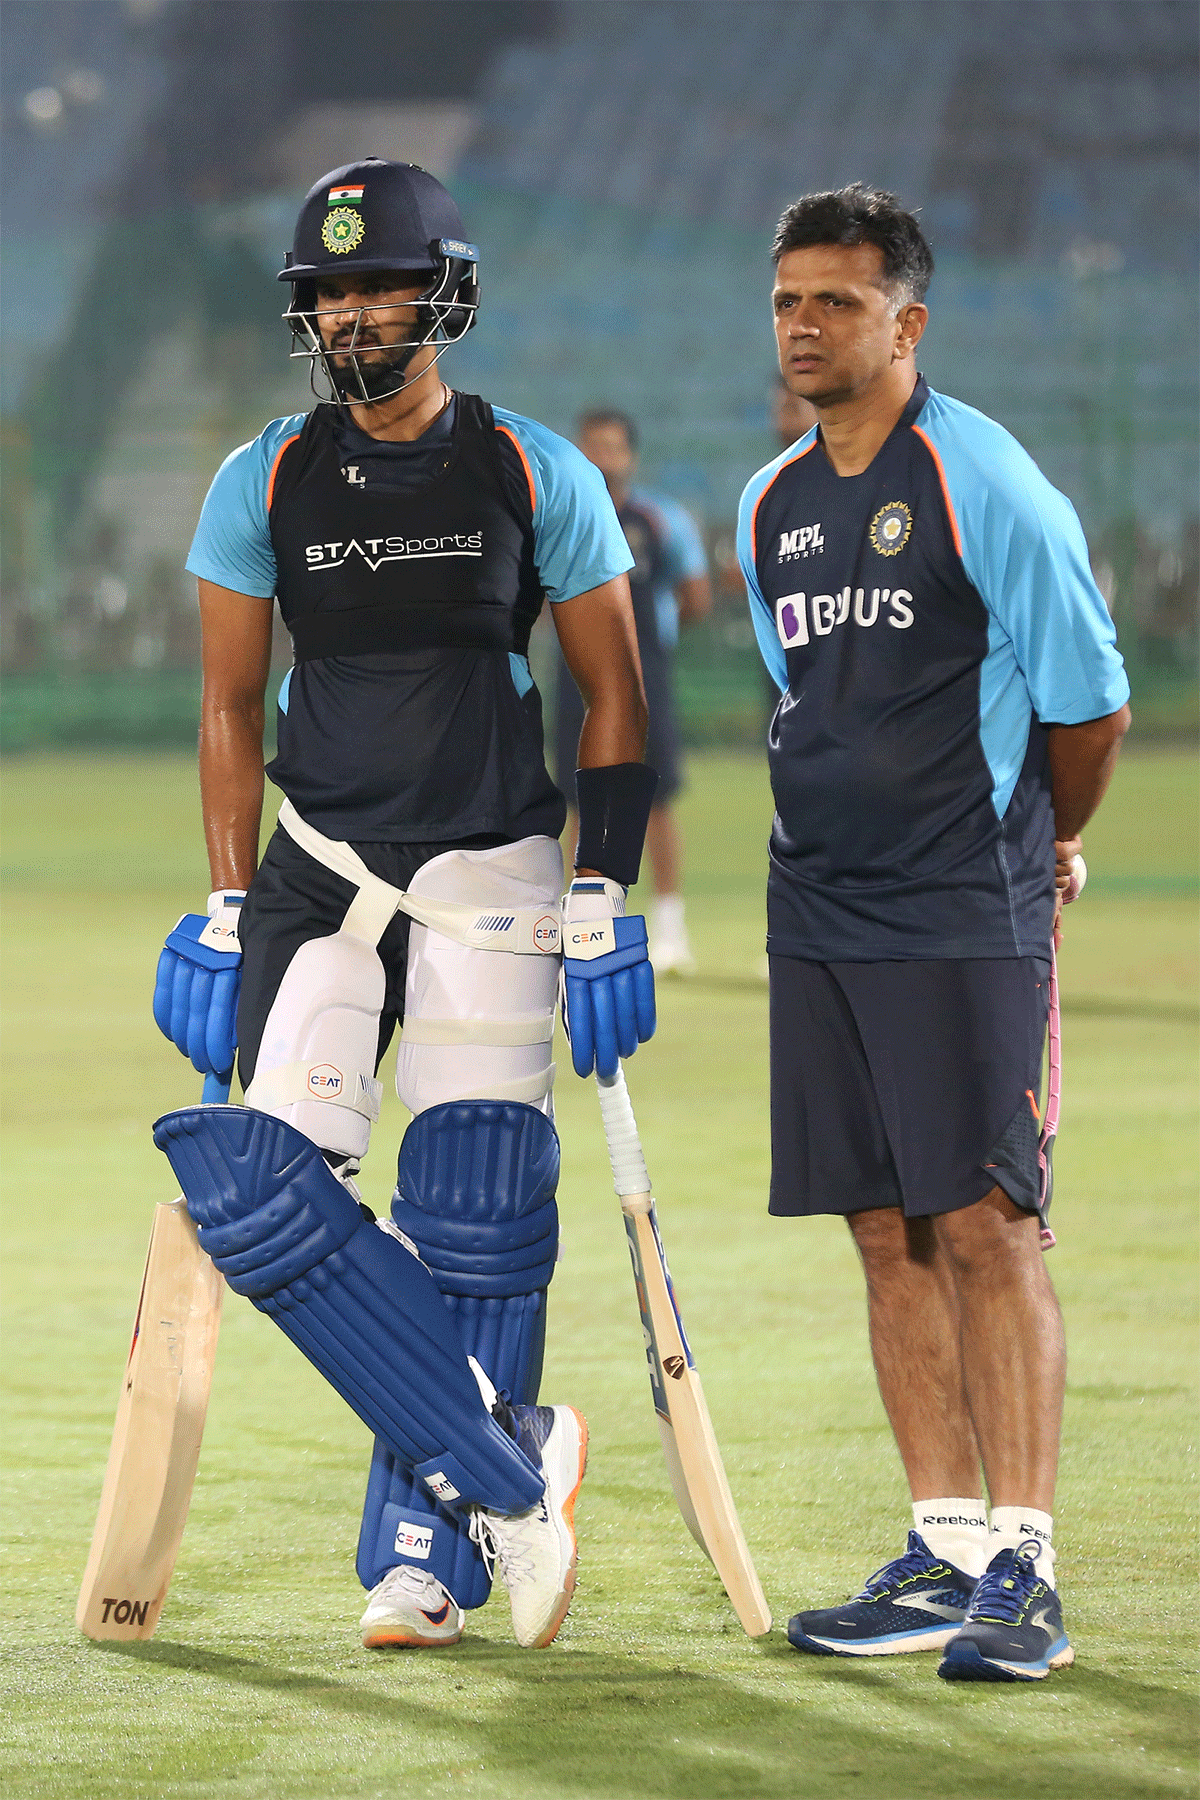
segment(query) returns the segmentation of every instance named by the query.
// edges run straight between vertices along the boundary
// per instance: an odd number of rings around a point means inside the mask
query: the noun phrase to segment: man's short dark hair
[[[623,411],[613,408],[594,408],[579,415],[576,424],[576,435],[580,436],[590,429],[616,425],[623,430],[629,451],[636,453],[639,448],[639,433],[635,421]]]
[[[776,267],[783,255],[792,250],[816,245],[875,245],[883,256],[882,283],[905,303],[923,301],[934,269],[933,255],[913,213],[904,209],[895,195],[857,182],[838,190],[806,195],[789,206],[780,217],[772,247],[772,256]]]

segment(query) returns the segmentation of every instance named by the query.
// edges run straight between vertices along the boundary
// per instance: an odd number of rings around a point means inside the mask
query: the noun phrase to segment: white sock
[[[672,942],[686,941],[686,929],[684,917],[684,896],[676,893],[655,896],[652,905],[653,935],[656,939]]]
[[[1004,1549],[1016,1550],[1020,1546],[1038,1545],[1037,1572],[1052,1588],[1057,1587],[1054,1572],[1055,1552],[1052,1545],[1053,1516],[1037,1509],[1016,1507],[993,1507],[990,1514],[989,1559]]]
[[[913,1524],[933,1555],[952,1564],[973,1579],[979,1579],[993,1551],[989,1550],[987,1515],[983,1500],[952,1497],[933,1499],[913,1504]]]

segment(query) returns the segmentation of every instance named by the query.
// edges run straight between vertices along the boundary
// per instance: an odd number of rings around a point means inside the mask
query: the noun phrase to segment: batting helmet
[[[473,326],[479,302],[478,249],[464,239],[464,225],[453,197],[431,174],[415,165],[369,158],[332,170],[309,190],[298,217],[292,248],[277,279],[292,283],[292,302],[283,316],[293,329],[292,356],[308,360],[315,392],[318,366],[330,384],[330,398],[343,402],[368,402],[386,398],[408,385],[407,368],[419,350],[434,344],[438,356]],[[335,369],[320,335],[316,290],[317,278],[331,275],[343,280],[387,270],[429,276],[428,284],[417,298],[417,323],[413,336],[381,357],[377,344],[367,362],[354,351],[368,306],[360,308],[348,346],[339,351]]]

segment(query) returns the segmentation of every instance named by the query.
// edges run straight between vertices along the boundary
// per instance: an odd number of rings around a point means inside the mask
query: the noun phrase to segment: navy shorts
[[[770,959],[771,1214],[781,1215],[844,1214],[871,1208],[900,1207],[909,1218],[946,1212],[973,1204],[998,1184],[1018,1206],[1038,1210],[1039,1101],[1049,993],[1049,958],[980,959],[822,963],[773,954]]]
[[[648,715],[648,728],[644,761],[659,777],[654,804],[663,804],[674,798],[681,788],[680,739],[674,700],[673,665],[665,653],[644,659],[643,675]],[[556,781],[571,807],[577,809],[575,777],[579,739],[584,720],[584,706],[579,690],[560,656],[558,672],[554,737]]]

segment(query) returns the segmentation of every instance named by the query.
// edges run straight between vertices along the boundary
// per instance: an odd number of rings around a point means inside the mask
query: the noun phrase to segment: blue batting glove
[[[576,1073],[584,1078],[594,1070],[605,1078],[616,1074],[621,1057],[629,1057],[654,1034],[656,1020],[653,970],[648,958],[646,922],[642,916],[624,917],[625,890],[619,884],[596,877],[577,877],[563,903],[564,996],[563,1016]]]
[[[210,896],[207,915],[184,915],[170,934],[158,962],[153,1000],[154,1021],[200,1073],[227,1078],[232,1071],[236,1048],[236,1015],[241,976],[241,949],[238,934],[240,908],[245,896],[241,890],[221,890]]]

